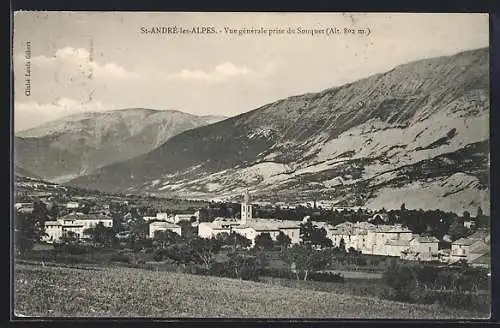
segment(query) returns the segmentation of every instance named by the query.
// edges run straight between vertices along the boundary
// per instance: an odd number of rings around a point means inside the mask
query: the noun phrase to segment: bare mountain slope
[[[89,173],[98,168],[115,162],[129,159],[148,152],[162,144],[171,137],[181,132],[217,121],[224,118],[218,117],[200,117],[176,111],[165,111],[146,109],[127,109],[104,112],[76,114],[18,133],[15,139],[15,156],[17,164],[41,177],[54,181],[66,181],[82,174]]]
[[[316,93],[290,97],[215,124],[183,132],[153,151],[130,160],[105,167],[91,174],[71,181],[74,185],[114,191],[147,192],[167,195],[212,198],[231,197],[249,187],[260,198],[299,200],[314,197],[331,200],[343,206],[399,207],[403,201],[410,208],[436,208],[457,211],[482,207],[485,212],[489,209],[489,49],[478,49],[451,56],[423,60],[399,66],[388,72],[371,76],[353,83]]]

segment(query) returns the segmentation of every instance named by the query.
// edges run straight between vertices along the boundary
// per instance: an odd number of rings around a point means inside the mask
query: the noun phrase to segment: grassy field
[[[17,264],[15,270],[15,313],[27,316],[45,316],[66,317],[70,316],[93,317],[149,317],[166,318],[170,317],[203,318],[380,318],[427,319],[485,318],[490,314],[444,308],[436,305],[412,305],[384,300],[373,297],[354,296],[344,292],[312,290],[306,288],[288,287],[278,284],[260,283],[231,279],[128,268],[75,268],[21,264]]]

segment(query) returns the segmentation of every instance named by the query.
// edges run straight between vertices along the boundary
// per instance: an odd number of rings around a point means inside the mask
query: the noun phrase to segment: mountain
[[[404,201],[407,208],[438,209],[460,212],[466,209],[475,213],[478,206],[489,212],[489,50],[485,48],[460,53],[456,55],[422,60],[398,66],[388,72],[371,76],[352,83],[319,92],[289,97],[226,120],[180,133],[151,152],[126,161],[104,167],[88,175],[72,180],[70,184],[109,191],[121,191],[193,198],[234,198],[248,188],[254,199],[292,201],[318,199],[330,201],[338,206],[364,206],[376,208],[399,208]]]
[[[17,176],[31,178],[35,179],[39,179],[41,177],[39,177],[35,174],[17,165],[15,165],[14,170],[15,175]]]
[[[97,112],[78,114],[65,117],[19,133],[15,136],[15,154],[16,164],[24,169],[32,172],[38,176],[51,181],[64,182],[83,174],[89,173],[96,169],[115,162],[129,159],[148,152],[162,144],[171,137],[181,132],[221,120],[224,117],[209,116],[201,117],[177,111],[168,110],[164,111],[148,109],[126,109],[104,112]]]

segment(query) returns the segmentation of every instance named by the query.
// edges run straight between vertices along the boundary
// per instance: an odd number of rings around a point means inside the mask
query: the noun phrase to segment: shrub
[[[110,257],[110,262],[116,262],[129,263],[127,264],[132,263],[132,259],[129,255],[121,254],[115,254]]]
[[[154,252],[153,257],[154,261],[157,261],[158,262],[163,260],[163,252],[159,250],[158,250]]]
[[[262,269],[261,274],[263,276],[273,277],[278,278],[292,279],[296,279],[296,275],[290,269],[284,268],[277,268],[267,267]]]
[[[473,306],[485,309],[488,303],[489,295],[481,294],[476,293],[479,289],[488,290],[490,285],[486,270],[468,267],[454,268],[440,267],[425,265],[421,265],[403,266],[393,262],[384,273],[384,280],[387,286],[391,287],[391,291],[381,296],[398,301],[426,304],[439,303],[443,305],[458,308],[465,308]]]
[[[243,280],[247,280],[258,281],[258,279],[260,275],[260,270],[255,268],[255,267],[247,265],[244,265],[239,271],[239,277],[237,278],[241,278]]]
[[[309,275],[309,279],[314,281],[331,282],[338,282],[343,283],[344,279],[343,275],[339,274],[340,273],[326,272],[314,272]]]
[[[76,255],[80,255],[88,253],[92,250],[90,249],[92,248],[76,244],[68,244],[60,247],[59,249],[61,252]]]
[[[226,263],[214,262],[213,264],[212,262],[207,272],[210,275],[222,277],[231,277],[228,266],[227,267]]]

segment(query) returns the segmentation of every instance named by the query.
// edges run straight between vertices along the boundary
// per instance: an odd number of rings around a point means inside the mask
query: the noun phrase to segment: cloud
[[[79,113],[102,111],[111,109],[110,107],[99,101],[88,101],[82,102],[67,98],[60,98],[55,101],[50,103],[40,103],[35,101],[23,102],[14,102],[14,129],[16,132],[28,129],[53,120],[66,116]]]
[[[140,74],[127,70],[123,67],[115,63],[111,62],[101,64],[95,61],[88,50],[84,48],[65,47],[57,50],[54,55],[49,57],[44,55],[36,56],[32,58],[32,64],[41,67],[54,69],[60,71],[69,70],[81,73],[88,78],[113,78],[130,79],[139,78]]]
[[[239,67],[229,62],[225,62],[218,65],[210,71],[184,69],[178,73],[167,75],[168,80],[198,81],[214,83],[224,82],[233,78],[243,77],[244,78],[256,78],[266,76],[274,71],[274,66],[269,64],[259,71],[255,71],[245,66]]]

